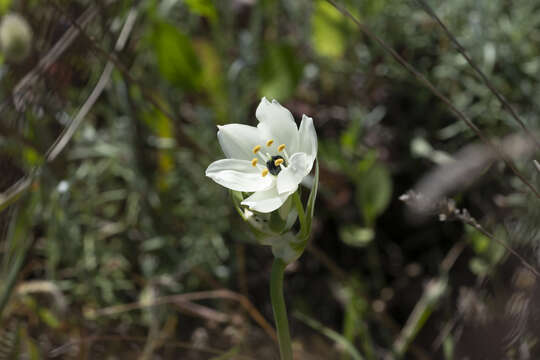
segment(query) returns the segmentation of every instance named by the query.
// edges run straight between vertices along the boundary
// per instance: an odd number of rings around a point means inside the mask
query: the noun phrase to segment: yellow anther
[[[258,161],[258,160],[257,158],[253,158],[251,162],[252,166],[256,167],[255,166],[257,165]]]
[[[274,143],[274,140],[271,139],[266,142],[266,146],[269,147]]]
[[[280,152],[284,150],[286,147],[286,145],[284,144],[280,144],[282,145],[279,145],[277,150]]]
[[[253,149],[254,150],[252,150],[255,155],[261,148],[261,147],[260,145],[256,145]]]
[[[262,177],[264,177],[268,175],[269,171],[268,169],[264,169],[262,172]]]
[[[274,165],[277,166],[281,165],[284,161],[283,159],[279,158],[280,159],[277,159],[274,161]]]

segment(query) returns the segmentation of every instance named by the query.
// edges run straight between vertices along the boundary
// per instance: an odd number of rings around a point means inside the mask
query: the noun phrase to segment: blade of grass
[[[24,206],[24,211],[16,210],[13,215],[6,239],[6,243],[8,251],[4,252],[2,268],[5,269],[2,279],[0,291],[0,321],[2,318],[6,307],[13,292],[19,273],[22,268],[29,250],[33,243],[31,234],[32,224],[32,217],[34,213],[34,209],[37,203],[37,196],[30,194],[27,204],[22,203],[21,206]]]
[[[312,318],[306,315],[299,312],[294,312],[293,316],[320,333],[327,337],[341,346],[341,348],[355,360],[362,360],[364,359],[358,351],[344,336],[333,330],[325,326],[319,322]]]

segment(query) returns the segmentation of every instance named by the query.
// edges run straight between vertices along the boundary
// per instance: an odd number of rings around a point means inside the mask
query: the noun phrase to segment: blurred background
[[[223,155],[216,140],[216,125],[231,123],[256,124],[255,109],[262,96],[279,100],[299,121],[303,113],[313,117],[319,140],[320,183],[311,242],[303,256],[286,270],[285,291],[297,359],[540,359],[539,267],[540,215],[540,165],[536,169],[540,119],[540,3],[528,0],[426,0],[492,84],[511,103],[523,126],[502,106],[423,5],[414,0],[343,0],[338,3],[431,81],[448,100],[475,123],[483,137],[500,142],[515,171],[425,86],[326,0],[139,0],[0,0],[0,347],[0,359],[278,359],[268,288],[272,256],[270,248],[258,245],[232,206],[228,191],[204,176],[205,167]],[[421,203],[414,212],[407,204]]]

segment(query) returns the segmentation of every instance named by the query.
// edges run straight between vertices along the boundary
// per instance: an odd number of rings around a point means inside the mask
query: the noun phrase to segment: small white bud
[[[15,14],[7,14],[2,19],[0,26],[0,46],[3,54],[6,60],[15,62],[19,62],[25,59],[29,55],[32,45],[32,30],[28,23],[22,16]]]

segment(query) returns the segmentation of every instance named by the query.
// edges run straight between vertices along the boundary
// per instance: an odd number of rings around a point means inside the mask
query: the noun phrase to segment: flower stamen
[[[286,145],[284,144],[280,144],[282,145],[279,145],[277,149],[279,151],[277,152],[282,152],[286,147]]]
[[[274,140],[271,139],[266,142],[266,146],[269,147],[274,143]]]
[[[261,148],[261,145],[255,145],[257,146],[253,147],[252,151],[254,154],[258,154],[256,153],[259,152]]]
[[[281,165],[284,161],[284,159],[280,158],[278,160],[277,158],[274,162],[274,164],[276,167]]]
[[[258,161],[258,159],[257,158],[253,158],[251,162],[252,166],[255,167],[257,165]]]
[[[268,175],[269,171],[268,169],[265,169],[263,170],[261,175],[263,176],[261,177],[264,177]]]

